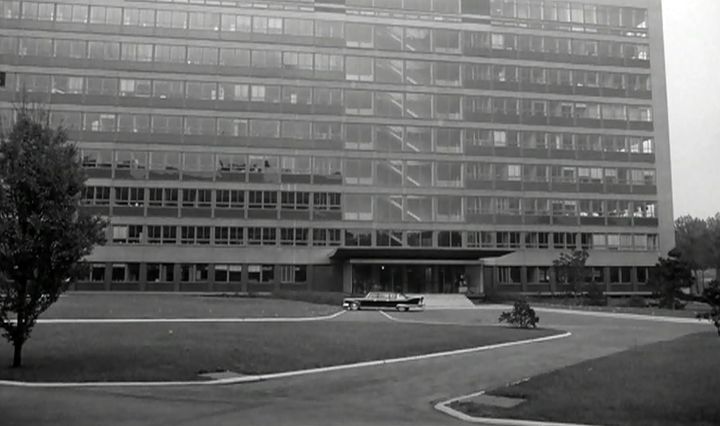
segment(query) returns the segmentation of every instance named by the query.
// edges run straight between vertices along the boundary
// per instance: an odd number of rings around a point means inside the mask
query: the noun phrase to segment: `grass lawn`
[[[10,369],[12,347],[4,341],[0,345],[0,378],[35,381],[175,380],[196,379],[200,371],[228,370],[244,374],[276,372],[428,353],[538,337],[555,334],[553,330],[526,330],[481,326],[452,326],[405,324],[386,322],[323,321],[308,323],[172,324],[81,324],[66,325],[41,324],[36,327],[24,351],[24,368]]]
[[[517,385],[487,392],[492,395],[527,398],[527,402],[511,409],[494,408],[467,402],[456,403],[454,407],[471,415],[564,422],[573,422],[608,425],[720,425],[720,341],[715,332],[706,332],[686,336],[672,341],[653,344],[582,363],[539,376]]]
[[[254,298],[203,296],[197,295],[124,293],[120,294],[108,293],[81,293],[67,292],[42,315],[40,319],[61,318],[206,318],[298,317],[315,316],[332,314],[341,310],[341,306],[321,305],[295,301],[264,298]]]

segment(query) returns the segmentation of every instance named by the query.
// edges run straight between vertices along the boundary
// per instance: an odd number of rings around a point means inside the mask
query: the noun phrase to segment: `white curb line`
[[[321,321],[333,319],[346,312],[343,310],[330,315],[311,317],[274,317],[242,318],[122,318],[100,319],[38,319],[37,324],[126,324],[139,323],[255,323],[278,322],[304,322]]]
[[[688,324],[703,324],[702,320],[696,318],[648,315],[616,312],[590,311],[567,309],[555,308],[535,307],[535,311],[542,312],[565,314],[569,314],[585,316],[592,316],[605,317],[619,319],[644,320],[650,321],[665,322]]]
[[[495,326],[508,327],[504,324],[492,323],[478,323],[456,322],[430,321],[401,319],[393,316],[381,310],[380,313],[390,320],[400,323],[418,324],[439,325],[467,326]]]
[[[457,397],[435,404],[433,408],[445,414],[463,421],[474,423],[481,423],[485,425],[512,426],[593,426],[593,425],[573,423],[566,423],[526,420],[502,418],[479,417],[471,416],[460,411],[453,409],[449,405],[455,402],[471,398],[485,394],[485,390]]]
[[[0,386],[10,386],[32,388],[57,388],[112,387],[158,387],[212,385],[224,385],[246,383],[328,372],[383,365],[442,357],[472,353],[526,344],[555,340],[571,336],[570,331],[564,333],[542,337],[462,349],[432,353],[428,354],[354,363],[332,366],[276,373],[244,376],[205,381],[166,381],[144,382],[29,382],[6,380],[0,380]]]

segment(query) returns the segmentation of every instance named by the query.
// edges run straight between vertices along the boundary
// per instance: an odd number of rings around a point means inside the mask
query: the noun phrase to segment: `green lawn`
[[[228,370],[246,374],[277,372],[428,353],[544,336],[557,333],[551,330],[526,330],[481,326],[454,326],[403,324],[384,321],[324,321],[295,323],[135,324],[77,324],[69,325],[39,324],[25,348],[23,369],[9,369],[13,349],[6,342],[0,343],[0,378],[36,381],[178,380],[195,379],[200,371]]]
[[[487,393],[495,395],[526,398],[527,402],[511,409],[494,408],[467,402],[456,403],[454,407],[474,416],[500,417],[561,422],[573,422],[608,425],[720,425],[720,340],[714,332],[705,332],[686,336],[672,341],[652,344],[583,363],[538,376],[518,385],[494,390]]]
[[[110,293],[81,293],[67,292],[41,316],[42,319],[57,318],[226,318],[285,317],[302,317],[332,314],[341,310],[341,306],[322,305],[296,301],[265,298],[204,296],[176,294]]]

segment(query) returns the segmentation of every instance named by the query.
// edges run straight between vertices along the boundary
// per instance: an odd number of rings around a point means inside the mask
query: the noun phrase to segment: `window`
[[[91,263],[89,269],[89,274],[87,277],[88,281],[93,282],[105,282],[105,277],[106,265],[103,263]]]
[[[342,237],[342,233],[340,229],[327,229],[324,228],[320,229],[313,229],[313,246],[337,246],[341,245]]]
[[[247,237],[249,245],[272,246],[276,245],[276,229],[267,227],[250,227],[247,229],[248,233]]]
[[[112,25],[120,25],[121,23],[122,9],[118,7],[113,7],[99,6],[91,5],[90,12],[90,16],[89,20],[91,24]]]
[[[180,264],[180,282],[208,282],[208,264]]]
[[[82,205],[106,206],[110,204],[110,187],[90,186],[86,186],[82,201]]]
[[[249,191],[249,209],[277,209],[277,192],[273,191]]]
[[[521,284],[521,267],[513,266],[502,266],[497,268],[498,276],[498,282],[501,284]]]
[[[182,207],[187,208],[191,208],[195,207],[200,208],[207,208],[211,207],[212,194],[212,190],[208,189],[182,189],[183,196]]]
[[[137,207],[144,207],[144,196],[145,190],[144,188],[126,187],[114,187],[114,206]]]
[[[142,239],[143,229],[143,225],[113,225],[112,230],[113,236],[111,241],[115,244],[136,244],[140,243]]]
[[[245,202],[245,190],[222,190],[218,189],[216,191],[216,195],[215,208],[233,208],[240,209],[244,208]]]
[[[307,246],[309,242],[308,238],[309,234],[309,230],[306,228],[280,228],[280,244],[284,246]]]
[[[147,242],[150,244],[177,244],[177,227],[173,225],[165,225],[161,226],[157,225],[147,225]]]
[[[218,49],[209,47],[197,47],[191,46],[187,48],[187,64],[206,65],[218,65]]]
[[[433,247],[433,231],[407,231],[406,234],[407,241],[407,245],[411,247]]]
[[[55,21],[60,22],[87,23],[88,19],[88,5],[83,5],[57,4]]]
[[[223,226],[225,227],[214,227],[214,243],[217,245],[227,245],[236,246],[244,244],[244,227]]]
[[[359,194],[348,194],[343,198],[344,204],[344,209],[343,220],[372,220],[373,216],[373,204],[371,195]]]
[[[155,47],[155,52],[154,57],[156,62],[171,63],[176,63],[178,64],[185,63],[186,59],[186,47],[178,45],[165,45],[157,44]]]
[[[174,264],[170,263],[169,264],[165,264],[148,263],[146,266],[146,280],[148,283],[157,282],[174,282]]]
[[[121,59],[124,61],[152,62],[153,58],[153,45],[149,44],[133,43],[123,42],[121,46]]]
[[[111,272],[111,282],[138,282],[140,274],[140,263],[122,263],[120,264],[113,264]]]
[[[214,264],[214,282],[219,283],[237,283],[241,282],[242,278],[242,273],[243,265],[235,264]]]
[[[269,283],[274,281],[274,265],[265,265],[249,264],[248,267],[248,281],[254,283]]]
[[[303,265],[280,265],[279,267],[280,283],[302,283],[306,282],[307,278],[307,266]]]
[[[181,226],[181,244],[192,244],[205,245],[210,244],[211,234],[211,228],[208,226]]]
[[[306,192],[281,192],[281,210],[309,210],[309,203],[310,193]]]
[[[372,231],[360,230],[345,230],[345,246],[362,246],[367,247],[372,245]]]
[[[462,247],[462,233],[459,231],[438,231],[438,247]]]

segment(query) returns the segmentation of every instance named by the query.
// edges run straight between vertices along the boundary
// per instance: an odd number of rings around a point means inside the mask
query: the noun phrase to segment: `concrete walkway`
[[[436,403],[461,395],[500,386],[506,383],[644,344],[671,339],[693,332],[707,330],[707,324],[687,324],[546,312],[542,316],[542,326],[568,330],[574,334],[569,338],[516,347],[360,369],[344,370],[234,386],[157,388],[32,389],[0,387],[0,409],[3,426],[51,425],[170,425],[174,426],[197,425],[297,425],[457,425],[463,423],[433,409]],[[455,322],[479,323],[478,317],[497,318],[499,310],[458,310],[446,312],[427,312]],[[337,321],[364,320],[368,312],[343,314]]]

